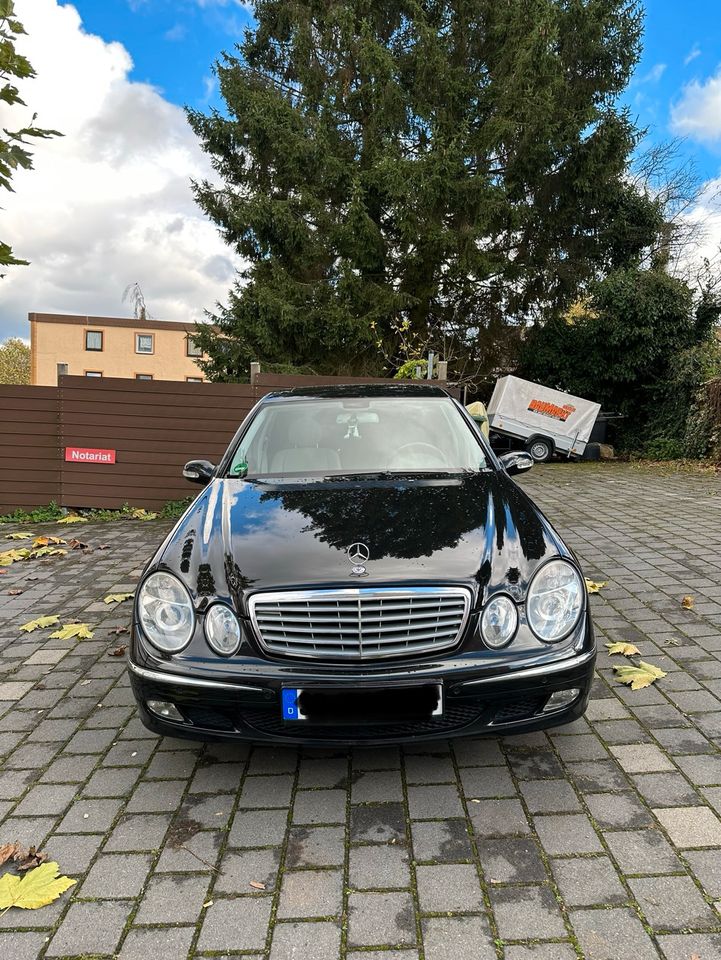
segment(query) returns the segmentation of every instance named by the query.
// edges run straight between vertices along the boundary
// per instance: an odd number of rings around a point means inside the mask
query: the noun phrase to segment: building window
[[[204,382],[202,377],[186,377],[186,382],[193,383],[199,383]]]
[[[103,375],[103,373],[99,371],[91,371],[87,370],[89,371],[85,371],[85,376],[88,377],[101,378]]]
[[[153,354],[154,350],[154,338],[152,334],[142,334],[136,333],[135,337],[136,345],[136,353],[141,354]]]
[[[202,350],[196,343],[192,337],[188,336],[186,339],[186,353],[188,357],[200,357],[203,355]]]
[[[153,375],[149,374],[144,374],[139,373],[135,374],[135,379],[138,380],[153,380]]]
[[[85,330],[85,351],[103,351],[103,331]]]

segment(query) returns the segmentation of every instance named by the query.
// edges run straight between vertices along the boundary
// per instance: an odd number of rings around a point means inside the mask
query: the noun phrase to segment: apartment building
[[[193,340],[193,324],[167,321],[30,313],[31,369],[31,384],[56,386],[59,373],[92,377],[115,377],[146,380],[170,380],[202,383],[204,376],[196,361],[203,356]]]

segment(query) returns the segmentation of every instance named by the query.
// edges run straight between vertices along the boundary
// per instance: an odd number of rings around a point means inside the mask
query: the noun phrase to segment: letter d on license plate
[[[283,688],[281,692],[282,718],[285,721],[289,721],[306,720],[305,715],[300,711],[298,700],[302,691],[299,689]]]

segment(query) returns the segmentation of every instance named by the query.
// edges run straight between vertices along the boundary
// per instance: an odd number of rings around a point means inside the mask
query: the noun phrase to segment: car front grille
[[[257,594],[249,600],[251,618],[258,642],[269,653],[286,657],[362,661],[432,652],[453,647],[459,641],[469,616],[471,600],[470,590],[454,587],[414,587],[401,590],[390,588],[356,588]]]

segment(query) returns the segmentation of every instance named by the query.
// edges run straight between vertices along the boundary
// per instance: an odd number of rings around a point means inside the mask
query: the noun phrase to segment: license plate
[[[388,722],[387,704],[382,704],[378,701],[388,699],[394,704],[401,704],[397,719],[405,719],[404,704],[407,704],[408,720],[442,716],[444,705],[442,684],[430,684],[415,687],[372,689],[366,691],[350,690],[343,694],[342,703],[347,706],[350,714],[356,714],[351,719],[355,722],[373,723],[375,711],[380,707],[383,714],[375,722]],[[283,721],[294,722],[321,719],[316,716],[310,717],[304,712],[303,705],[304,688],[281,688],[281,712]],[[308,689],[308,697],[323,698],[324,691]],[[337,722],[343,722],[345,709],[340,709],[335,718]],[[338,697],[339,691],[335,690],[327,696]],[[324,717],[326,723],[331,717]],[[362,716],[358,716],[359,706]],[[316,712],[318,704],[313,705]],[[419,701],[416,707],[414,700]]]

